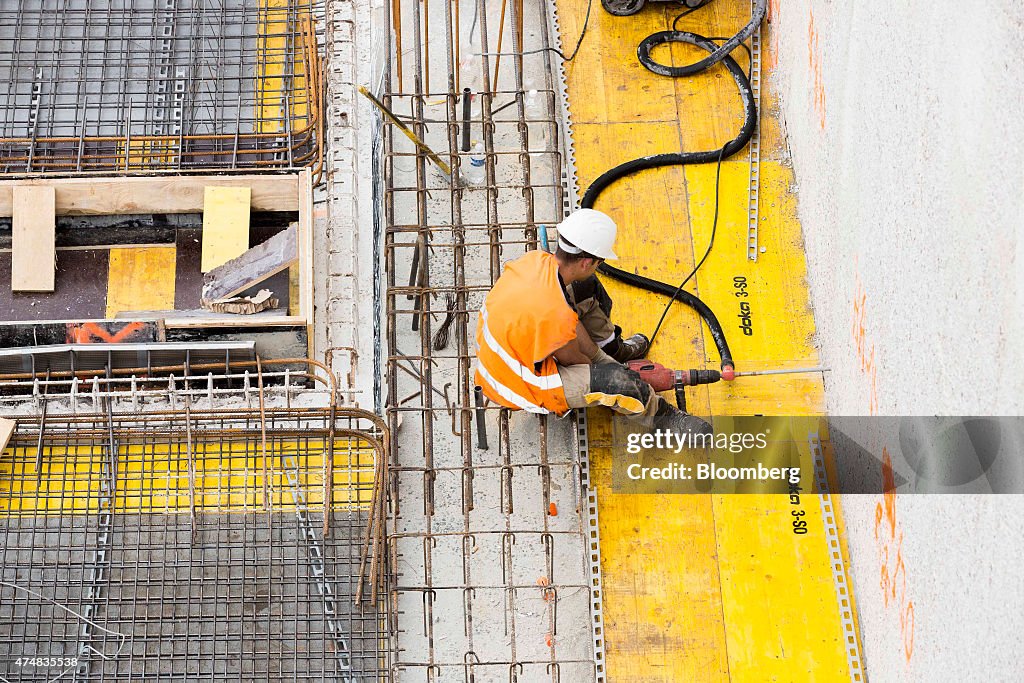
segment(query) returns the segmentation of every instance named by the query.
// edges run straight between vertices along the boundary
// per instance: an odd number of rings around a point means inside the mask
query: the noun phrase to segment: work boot
[[[650,346],[650,341],[645,335],[637,333],[626,339],[619,337],[607,346],[614,347],[610,352],[607,347],[604,350],[616,361],[624,364],[632,360],[644,358]]]
[[[653,426],[658,429],[666,429],[678,434],[691,434],[696,435],[705,434],[709,435],[713,434],[713,428],[709,423],[701,418],[678,409],[663,398],[659,397],[658,409],[653,420]]]
[[[688,433],[696,435],[704,434],[709,435],[713,434],[713,428],[708,422],[699,417],[680,411],[666,421],[665,427],[677,433],[682,434]]]

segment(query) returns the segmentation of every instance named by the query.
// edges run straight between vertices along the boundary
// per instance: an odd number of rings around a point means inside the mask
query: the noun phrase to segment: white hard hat
[[[586,252],[602,259],[618,259],[613,249],[617,231],[616,223],[607,215],[597,210],[583,208],[577,210],[568,216],[558,225],[559,245],[565,251],[572,253]]]

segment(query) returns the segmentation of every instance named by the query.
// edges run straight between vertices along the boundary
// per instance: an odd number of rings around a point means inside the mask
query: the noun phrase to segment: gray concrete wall
[[[777,63],[771,85],[779,92],[796,174],[819,344],[826,366],[828,406],[833,415],[1021,414],[1024,406],[1024,326],[1021,319],[1024,284],[1024,135],[1024,85],[1018,76],[1024,59],[1024,6],[1017,0],[970,4],[921,0],[882,4],[817,0],[772,0],[767,45]],[[1024,622],[1024,590],[1016,562],[1024,550],[1024,499],[1007,496],[898,496],[889,504],[880,496],[844,496],[853,574],[869,677],[874,681],[1009,680],[1019,677]],[[891,444],[880,434],[877,448]]]

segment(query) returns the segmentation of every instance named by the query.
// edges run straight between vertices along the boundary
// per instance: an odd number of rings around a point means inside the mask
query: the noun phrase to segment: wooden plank
[[[106,317],[112,318],[122,311],[174,309],[174,274],[176,249],[172,247],[155,247],[146,249],[126,248],[110,249]]]
[[[315,343],[314,314],[313,240],[314,220],[312,182],[312,174],[309,168],[300,171],[297,193],[299,204],[299,220],[298,231],[299,259],[298,264],[301,295],[298,314],[306,319],[307,329],[307,349],[309,358],[318,357]]]
[[[11,290],[18,292],[53,292],[55,285],[56,256],[55,249],[55,193],[52,187],[19,186],[12,188],[13,205]]]
[[[205,188],[209,186],[251,188],[251,209],[261,211],[299,211],[298,176],[293,174],[280,174],[228,176],[167,176],[124,178],[97,178],[35,179],[12,181],[0,181],[0,218],[13,216],[13,187],[53,187],[55,194],[57,215],[104,215],[197,213],[203,210]]]
[[[10,439],[17,425],[15,420],[4,418],[0,418],[0,453],[7,448]]]
[[[117,314],[117,319],[130,319],[145,317],[161,316],[164,324],[181,321],[237,321],[241,323],[249,323],[267,318],[287,318],[287,311],[281,308],[262,311],[252,314],[221,313],[203,309],[199,309],[164,311],[124,311]]]
[[[202,309],[179,311],[128,311],[118,314],[118,319],[146,318],[163,315],[163,323],[166,330],[183,329],[198,329],[224,327],[241,328],[306,327],[306,320],[301,317],[287,315],[287,311],[282,308],[265,311],[251,315],[229,314],[220,314]],[[172,337],[168,331],[168,341]]]
[[[293,225],[206,274],[202,299],[213,300],[232,297],[264,281],[268,278],[287,269],[297,261],[297,225]]]
[[[203,218],[202,252],[201,271],[206,273],[243,254],[248,247],[251,192],[248,188],[239,188],[211,186],[205,188]]]

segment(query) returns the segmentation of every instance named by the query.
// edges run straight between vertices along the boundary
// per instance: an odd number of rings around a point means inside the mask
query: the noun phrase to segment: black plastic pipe
[[[718,44],[705,37],[689,32],[673,31],[673,41],[689,43],[707,50],[712,55],[698,63],[710,65],[721,61],[734,78],[744,103],[745,113],[744,123],[738,135],[725,144],[724,148],[700,152],[665,153],[638,158],[613,167],[597,178],[588,188],[581,201],[581,208],[593,208],[600,194],[617,180],[642,170],[671,166],[718,162],[731,156],[746,146],[756,129],[757,111],[748,77],[735,60],[727,54],[711,60],[722,49]],[[602,262],[598,272],[629,285],[671,297],[693,308],[705,321],[720,355],[724,379],[732,380],[734,363],[722,326],[710,308],[694,295],[676,286],[622,270]],[[757,5],[762,9],[760,15],[754,14],[758,24],[763,16],[764,0]],[[737,45],[743,40],[735,38],[725,43]]]

